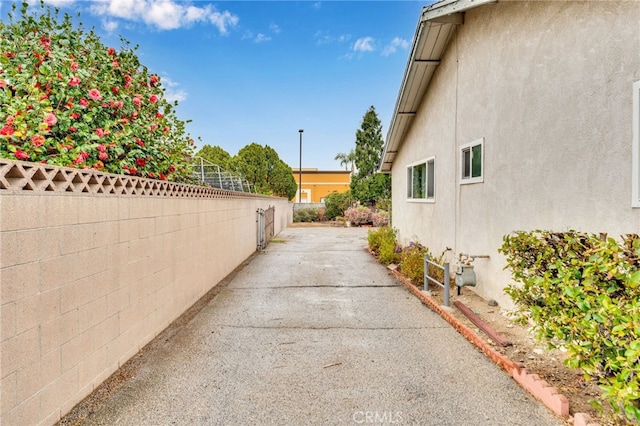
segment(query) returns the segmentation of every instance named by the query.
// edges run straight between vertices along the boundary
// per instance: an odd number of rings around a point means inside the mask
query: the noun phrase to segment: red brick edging
[[[396,270],[390,269],[391,273],[412,293],[431,309],[442,317],[448,322],[462,335],[479,349],[495,363],[506,371],[522,387],[539,400],[555,414],[565,418],[569,417],[569,400],[536,374],[532,374],[493,348],[470,328],[461,322],[454,316],[445,310],[432,299],[412,284]]]

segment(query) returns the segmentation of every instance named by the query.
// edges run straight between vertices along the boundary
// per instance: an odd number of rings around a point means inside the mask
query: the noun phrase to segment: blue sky
[[[323,169],[340,169],[340,164],[333,159],[338,152],[347,152],[355,147],[355,134],[367,109],[373,104],[383,125],[383,138],[387,132],[421,9],[431,1],[200,1],[155,0],[47,0],[47,4],[54,5],[73,15],[79,11],[84,27],[94,27],[104,44],[117,48],[121,46],[120,36],[140,47],[137,52],[143,64],[160,75],[168,98],[180,101],[177,111],[180,119],[192,121],[187,128],[199,147],[205,144],[218,145],[233,155],[245,145],[254,142],[274,148],[285,162],[295,169],[299,163],[299,129],[304,129],[302,166]],[[0,0],[2,15],[9,11],[10,1]]]

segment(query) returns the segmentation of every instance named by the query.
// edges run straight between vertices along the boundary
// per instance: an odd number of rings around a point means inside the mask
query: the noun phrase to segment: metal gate
[[[272,206],[267,209],[257,209],[257,250],[261,250],[265,249],[269,242],[274,236],[274,228],[275,206]]]

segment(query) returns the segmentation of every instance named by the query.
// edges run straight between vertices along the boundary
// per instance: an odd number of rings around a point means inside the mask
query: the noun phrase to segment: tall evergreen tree
[[[391,192],[391,182],[390,175],[386,175],[377,173],[383,151],[382,124],[378,117],[374,106],[371,106],[364,115],[360,128],[356,132],[355,164],[357,171],[351,182],[351,190],[353,195],[360,203],[369,205],[376,204],[379,199],[390,198]]]

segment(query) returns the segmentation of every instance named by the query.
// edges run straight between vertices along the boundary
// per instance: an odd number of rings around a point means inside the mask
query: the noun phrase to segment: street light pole
[[[298,202],[301,203],[302,182],[302,135],[304,130],[303,129],[299,129],[300,146],[299,153],[299,193]]]

